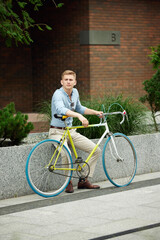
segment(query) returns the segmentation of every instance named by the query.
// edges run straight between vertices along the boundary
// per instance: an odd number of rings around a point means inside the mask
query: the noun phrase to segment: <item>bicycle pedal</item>
[[[54,171],[54,166],[52,165],[51,164],[48,168],[49,171],[52,172]]]
[[[80,157],[78,157],[75,161],[75,163],[83,163],[84,162],[82,158]]]

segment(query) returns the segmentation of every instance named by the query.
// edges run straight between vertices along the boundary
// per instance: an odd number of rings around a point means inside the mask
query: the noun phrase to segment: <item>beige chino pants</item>
[[[76,148],[88,153],[89,155],[93,149],[94,148],[96,144],[94,143],[89,139],[82,135],[78,133],[77,133],[75,129],[71,129],[70,132],[72,138],[75,146]],[[97,161],[101,154],[101,149],[98,147],[90,159],[88,163],[90,167],[90,172],[89,177],[92,177],[94,172]],[[49,133],[49,137],[50,139],[54,139],[59,141],[61,138],[64,132],[64,130],[52,128],[50,128]],[[67,135],[67,138],[64,144],[66,146],[70,153],[72,153],[71,152],[68,145],[69,141],[69,137]],[[66,155],[64,154],[63,161],[66,162]],[[84,158],[83,160],[85,160]]]

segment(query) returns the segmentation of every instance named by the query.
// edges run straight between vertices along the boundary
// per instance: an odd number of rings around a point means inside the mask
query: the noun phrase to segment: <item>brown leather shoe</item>
[[[71,180],[65,190],[66,193],[73,193],[74,191],[72,183],[72,182]]]
[[[79,179],[81,180],[78,182],[78,189],[98,189],[101,187],[98,185],[93,185],[86,179],[83,180]]]

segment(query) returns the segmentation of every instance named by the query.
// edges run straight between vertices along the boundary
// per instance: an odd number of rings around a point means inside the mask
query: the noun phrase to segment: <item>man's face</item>
[[[74,76],[69,74],[70,75],[64,75],[61,81],[61,85],[63,86],[64,90],[69,91],[67,90],[72,90],[73,88],[76,84],[76,80]]]

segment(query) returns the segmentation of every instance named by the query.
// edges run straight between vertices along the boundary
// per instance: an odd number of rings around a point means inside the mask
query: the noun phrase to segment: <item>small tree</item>
[[[156,70],[160,67],[160,45],[156,46],[158,47],[151,47],[151,55],[148,56],[151,58],[150,63],[153,64],[153,69],[157,69]]]
[[[151,55],[148,56],[151,58],[150,64],[151,62],[153,65],[153,69],[155,69],[157,70],[150,80],[143,81],[144,89],[147,93],[147,94],[140,98],[140,101],[144,103],[145,102],[147,101],[149,103],[151,110],[155,128],[156,131],[158,131],[158,127],[156,121],[156,114],[160,109],[160,68],[159,70],[160,64],[160,44],[159,46],[151,48]]]
[[[30,16],[30,10],[38,11],[40,7],[42,7],[45,1],[46,0],[22,0],[24,1],[18,0],[0,0],[0,35],[5,39],[5,43],[7,47],[10,47],[13,39],[15,42],[17,46],[19,44],[18,43],[30,45],[33,41],[31,37],[29,32],[30,28],[32,28],[36,27],[40,30],[43,31],[45,27],[47,30],[51,30],[52,28],[46,24],[44,23],[36,23],[34,19]],[[57,8],[62,7],[64,3],[58,3],[58,4],[53,0],[52,1],[56,7]]]
[[[16,112],[14,103],[13,102],[9,104],[6,107],[1,110],[0,111],[0,136],[1,140],[0,145],[1,147],[6,139],[10,139],[12,143],[12,145],[19,144],[22,140],[23,138],[27,137],[28,133],[34,128],[32,123],[31,122],[27,122],[28,118],[28,115],[25,115],[20,112]]]

